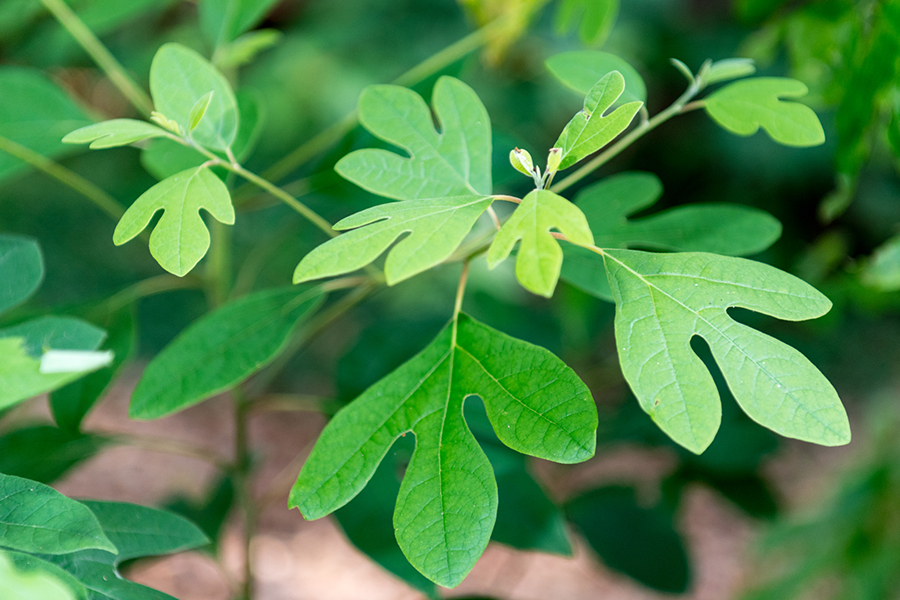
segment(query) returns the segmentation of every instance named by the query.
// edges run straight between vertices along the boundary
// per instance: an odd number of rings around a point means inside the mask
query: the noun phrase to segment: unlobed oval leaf
[[[370,264],[402,235],[410,233],[389,251],[385,266],[385,277],[388,285],[392,285],[424,271],[446,260],[459,246],[484,211],[491,205],[492,198],[483,196],[459,196],[424,200],[413,200],[377,206],[343,219],[333,227],[338,230],[355,229],[317,247],[304,257],[295,270],[293,281],[297,283],[351,272]]]
[[[150,73],[150,89],[156,111],[176,122],[186,135],[190,131],[190,136],[200,144],[212,150],[224,151],[232,146],[237,133],[239,117],[236,99],[228,81],[204,58],[195,51],[175,43],[167,43],[158,50],[152,62]],[[192,131],[191,125],[192,111],[199,101],[212,92],[204,117]]]
[[[586,95],[595,84],[605,76],[614,71],[618,71],[623,77],[625,84],[624,90],[615,103],[622,103],[636,101],[645,102],[647,96],[646,85],[637,71],[625,60],[613,54],[605,52],[585,50],[566,52],[552,56],[545,61],[546,68],[564,84],[582,95]]]
[[[134,419],[155,419],[181,410],[234,386],[274,360],[285,347],[292,332],[319,307],[324,298],[320,290],[287,288],[259,292],[234,301],[203,317],[185,330],[148,365],[132,396],[129,414]]]
[[[64,554],[86,549],[100,549],[115,553],[117,549],[102,530],[101,526],[94,514],[84,505],[68,498],[48,486],[15,476],[0,474],[0,546],[20,551],[51,555]]]
[[[518,241],[522,242],[516,259],[516,275],[522,286],[534,293],[551,297],[558,280],[563,259],[563,252],[557,240],[552,237],[551,230],[556,229],[563,233],[572,244],[593,245],[593,237],[585,216],[576,206],[565,199],[547,190],[535,190],[528,194],[513,214],[502,227],[491,244],[487,256],[488,267],[492,269],[509,256]]]
[[[423,351],[377,383],[333,418],[316,444],[291,493],[290,503],[310,519],[320,518],[349,502],[365,486],[396,439],[410,431],[415,435],[416,448],[401,485],[393,521],[399,545],[410,562],[427,577],[443,586],[454,587],[465,577],[488,543],[497,512],[497,488],[490,464],[463,419],[463,403],[468,394],[482,397],[496,435],[507,445],[529,454],[566,463],[583,461],[594,454],[597,416],[589,390],[568,367],[547,351],[497,332],[462,314]]]
[[[717,91],[704,100],[704,106],[707,112],[719,125],[737,135],[748,136],[755,134],[761,126],[774,141],[787,146],[808,147],[822,144],[825,140],[824,130],[815,113],[811,108],[797,102],[786,100],[805,96],[809,90],[802,82],[791,79],[758,77],[735,82]]]
[[[619,8],[619,0],[562,0],[559,4],[555,19],[557,30],[562,33],[577,27],[581,39],[588,45],[597,46],[601,45],[612,29],[618,16]]]
[[[622,372],[643,408],[673,440],[697,454],[710,445],[720,424],[721,410],[716,387],[708,370],[690,346],[691,338],[701,336],[707,343],[733,395],[746,414],[759,423],[785,436],[831,446],[850,442],[849,421],[835,389],[807,358],[791,347],[733,320],[726,311],[732,307],[744,308],[786,320],[804,320],[822,316],[832,305],[823,295],[803,281],[770,266],[743,259],[700,253],[656,254],[625,250],[606,250],[604,260],[616,305],[616,338]]]
[[[711,85],[753,75],[756,71],[755,63],[752,59],[742,58],[734,58],[730,59],[725,59],[714,62],[710,67],[704,78],[706,85]]]
[[[69,144],[82,144],[89,143],[91,149],[102,149],[127,145],[147,139],[168,136],[168,132],[161,128],[148,122],[124,118],[105,121],[75,130],[65,136],[62,141]]]
[[[180,172],[156,184],[139,197],[125,213],[115,229],[113,240],[116,245],[122,245],[135,237],[148,226],[155,213],[161,210],[165,211],[150,236],[150,252],[163,269],[182,277],[189,272],[207,252],[210,244],[209,233],[200,215],[200,210],[204,209],[220,222],[233,225],[235,216],[229,192],[224,183],[206,167],[201,166]]]
[[[44,274],[43,258],[37,242],[29,238],[5,234],[0,236],[0,294],[0,314],[28,299],[38,289]]]
[[[390,85],[379,85],[366,88],[359,98],[359,122],[376,137],[395,145],[409,153],[410,159],[385,150],[367,149],[352,152],[340,160],[335,168],[340,175],[367,190],[383,196],[400,200],[409,200],[455,196],[488,195],[492,193],[491,174],[491,127],[487,112],[475,92],[463,82],[445,75],[439,79],[434,88],[433,99],[434,109],[441,131],[436,131],[430,110],[421,96],[409,89]]]

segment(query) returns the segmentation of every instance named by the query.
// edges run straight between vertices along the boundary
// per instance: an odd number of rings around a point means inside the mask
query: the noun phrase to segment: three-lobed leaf
[[[603,257],[616,305],[615,333],[622,372],[643,408],[666,434],[687,449],[699,454],[712,442],[721,421],[721,407],[713,378],[691,347],[692,338],[699,335],[706,341],[735,398],[749,418],[782,435],[829,446],[847,444],[851,437],[846,413],[833,387],[808,359],[793,348],[732,319],[727,312],[732,307],[744,308],[786,320],[802,320],[820,317],[832,307],[829,299],[801,280],[770,266],[743,259],[700,253],[656,254],[625,250],[607,250]]]
[[[621,73],[614,71],[602,77],[588,92],[585,98],[583,110],[576,114],[565,127],[554,147],[561,148],[559,170],[565,169],[600,149],[610,142],[628,127],[643,104],[639,101],[623,104],[608,114],[604,114],[625,91],[625,80]]]
[[[103,149],[127,145],[147,139],[169,136],[169,133],[160,127],[144,121],[123,118],[105,121],[84,127],[71,132],[62,139],[63,143],[74,144],[82,144],[89,143],[91,149]]]
[[[509,256],[517,242],[521,240],[516,262],[516,275],[521,284],[530,291],[548,297],[552,295],[559,277],[563,259],[563,251],[550,230],[557,229],[573,244],[592,245],[594,239],[586,218],[579,208],[567,200],[547,190],[534,190],[525,197],[519,206],[498,232],[489,249],[487,256],[488,267],[492,269]]]
[[[411,156],[407,158],[386,150],[365,149],[352,152],[340,160],[335,168],[340,175],[367,190],[379,195],[400,200],[410,200],[456,196],[485,196],[492,193],[491,176],[491,128],[488,114],[476,93],[468,86],[455,78],[444,76],[437,81],[433,94],[434,111],[441,131],[436,130],[429,107],[418,94],[406,88],[390,85],[377,85],[366,88],[360,96],[358,107],[360,123],[375,136],[406,151]]]
[[[594,244],[602,248],[626,248],[708,252],[733,256],[745,256],[763,251],[778,239],[782,228],[777,219],[760,209],[732,204],[708,204],[677,207],[637,219],[628,217],[652,206],[662,196],[662,184],[654,174],[639,172],[626,172],[609,177],[581,191],[575,198],[576,205],[584,212],[594,236]],[[579,288],[603,299],[612,301],[612,295],[602,264],[602,257],[595,252],[578,246],[565,245],[561,277]]]
[[[195,51],[175,43],[169,43],[162,46],[155,55],[150,69],[150,87],[155,109],[167,118],[176,122],[184,135],[190,135],[195,141],[211,150],[225,151],[231,147],[237,134],[239,118],[237,102],[228,81],[204,58]],[[192,130],[192,112],[199,101],[211,93],[204,117]]]
[[[410,234],[390,249],[385,266],[385,277],[388,285],[392,285],[424,271],[446,260],[458,247],[484,211],[490,206],[492,198],[484,196],[456,196],[422,200],[411,200],[372,207],[342,220],[333,227],[338,230],[352,230],[317,247],[304,257],[295,270],[293,281],[297,283],[351,272],[368,265],[392,245],[401,235]]]
[[[712,94],[703,101],[707,112],[719,125],[737,135],[752,136],[762,127],[774,141],[787,146],[806,147],[819,145],[825,142],[824,131],[814,111],[807,106],[787,99],[799,98],[807,94],[808,88],[801,82],[793,79],[760,77],[734,82]]]
[[[318,519],[346,504],[363,489],[394,442],[409,431],[415,435],[416,448],[402,482],[393,520],[398,542],[410,563],[435,583],[450,587],[457,585],[471,569],[489,541],[497,510],[497,489],[490,463],[470,432],[463,417],[463,402],[468,395],[481,396],[494,431],[504,444],[521,452],[563,463],[581,462],[594,454],[597,416],[589,390],[568,367],[546,350],[507,336],[461,314],[423,351],[376,384],[343,410],[328,424],[300,474],[290,496],[290,506],[299,508],[306,518]]]
[[[320,306],[324,297],[319,289],[281,288],[259,292],[231,302],[205,316],[190,326],[149,363],[132,395],[129,415],[137,419],[154,419],[182,410],[216,394],[231,388],[274,360],[287,344],[291,333]]]
[[[115,553],[117,548],[103,531],[96,517],[86,506],[68,498],[48,486],[15,476],[0,474],[0,547],[27,552],[51,555],[64,554],[87,549],[98,549]]]
[[[620,103],[636,101],[645,102],[647,97],[646,85],[637,71],[625,60],[613,54],[597,51],[586,50],[566,52],[552,56],[545,61],[546,68],[564,84],[582,95],[586,95],[595,84],[605,76],[614,71],[618,71],[623,77],[625,84],[624,90],[616,102]]]
[[[150,250],[152,255],[165,270],[182,277],[189,272],[207,252],[210,244],[210,237],[199,211],[203,208],[221,223],[234,224],[235,215],[230,196],[225,184],[206,167],[202,166],[180,172],[156,184],[139,197],[126,212],[115,229],[113,241],[117,245],[122,245],[135,237],[148,226],[155,213],[161,210],[165,211],[150,236]]]

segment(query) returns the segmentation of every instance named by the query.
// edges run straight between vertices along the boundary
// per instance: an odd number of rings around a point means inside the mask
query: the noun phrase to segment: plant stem
[[[455,322],[461,310],[469,272],[470,264],[470,260],[464,260],[455,300],[453,318]]]
[[[499,28],[509,19],[515,17],[516,11],[496,19],[432,55],[394,79],[390,84],[410,87],[426,79],[475,50],[489,41],[495,29]],[[354,110],[340,121],[327,128],[297,148],[264,172],[263,176],[267,179],[277,181],[318,154],[334,145],[351,131],[358,123],[358,113]]]
[[[577,170],[551,187],[550,191],[557,193],[561,192],[570,187],[616,156],[635,141],[661,124],[675,116],[702,106],[702,103],[695,103],[689,108],[685,105],[700,91],[696,81],[670,106],[647,121],[643,121],[634,129],[614,144]]]
[[[229,470],[229,462],[210,450],[191,444],[172,439],[133,434],[117,434],[111,435],[100,432],[95,432],[96,435],[103,437],[115,444],[133,447],[149,451],[166,453],[200,460],[210,464],[223,471]]]
[[[212,241],[207,268],[207,294],[209,302],[211,308],[219,306],[228,298],[232,282],[232,244],[231,227],[213,219],[210,228],[210,236]]]
[[[252,460],[249,441],[249,410],[250,404],[239,387],[232,391],[235,410],[235,429],[233,474],[238,504],[242,512],[244,524],[243,531],[243,542],[244,552],[243,575],[240,594],[240,600],[251,600],[253,596],[253,574],[251,550],[257,522],[257,512],[252,490]]]
[[[124,289],[110,297],[97,308],[103,308],[109,312],[114,312],[142,298],[171,290],[197,288],[201,284],[195,277],[189,276],[181,278],[167,274],[153,277],[140,281]]]
[[[117,222],[124,213],[124,209],[113,197],[91,182],[53,160],[38,153],[7,138],[0,136],[0,150],[9,154],[62,183],[82,195]]]
[[[145,117],[149,117],[153,109],[151,99],[141,87],[136,84],[121,65],[97,37],[73,11],[64,0],[40,0],[43,4],[53,15],[56,19],[72,36],[76,41],[91,57],[94,61],[107,75],[115,86]]]

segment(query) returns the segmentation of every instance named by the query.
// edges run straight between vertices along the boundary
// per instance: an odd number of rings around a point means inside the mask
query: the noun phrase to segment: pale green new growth
[[[189,133],[193,132],[205,115],[209,107],[214,92],[210,91],[198,100],[192,108],[189,114]]]
[[[390,198],[406,200],[475,195],[485,196],[492,193],[491,174],[491,128],[488,114],[475,92],[460,80],[445,76],[440,78],[434,88],[433,99],[434,109],[441,131],[436,131],[430,110],[422,98],[413,91],[399,86],[379,85],[366,88],[361,95],[358,106],[360,123],[376,137],[395,145],[409,153],[410,159],[385,150],[369,149],[354,151],[340,160],[335,168],[342,176],[369,191]]]
[[[441,263],[455,251],[481,215],[491,205],[491,198],[482,196],[461,196],[421,200],[413,200],[376,206],[346,218],[333,227],[338,230],[359,228],[318,246],[306,255],[295,270],[293,281],[297,283],[352,272],[371,263],[402,235],[410,233],[389,251],[385,266],[385,278],[388,285],[393,285]]]
[[[704,83],[708,85],[736,79],[749,76],[755,74],[756,70],[755,64],[752,59],[740,58],[734,58],[716,61],[712,63],[704,78]]]
[[[416,449],[401,486],[393,519],[398,543],[411,563],[434,582],[449,587],[457,585],[471,569],[489,541],[497,510],[497,489],[491,466],[466,424],[462,412],[464,399],[471,394],[482,397],[492,426],[502,442],[521,452],[566,464],[584,461],[594,454],[597,416],[589,390],[567,366],[545,349],[506,336],[461,314],[426,349],[380,381],[336,415],[324,430],[291,492],[290,505],[299,508],[307,519],[319,519],[346,504],[365,486],[396,439],[410,432],[415,435]]]
[[[675,441],[694,452],[700,453],[711,444],[721,420],[721,408],[713,378],[690,346],[692,337],[701,336],[707,343],[733,395],[747,415],[760,424],[785,436],[829,446],[845,444],[851,440],[848,419],[836,392],[824,376],[799,351],[732,319],[726,311],[732,307],[744,308],[786,320],[802,320],[820,317],[832,307],[829,299],[801,280],[767,265],[742,259],[702,253],[656,254],[624,250],[608,250],[603,255],[616,306],[615,332],[622,372],[646,413]]]
[[[219,221],[226,224],[234,224],[235,216],[229,193],[224,183],[207,168],[202,166],[183,171],[160,182],[141,195],[125,213],[114,232],[114,244],[121,245],[132,239],[147,227],[155,213],[161,210],[165,211],[150,237],[150,252],[164,269],[178,276],[186,275],[207,252],[210,242],[209,233],[199,212],[203,208]]]
[[[599,80],[613,71],[617,71],[623,76],[625,83],[625,89],[616,102],[621,103],[635,101],[645,102],[647,94],[645,83],[637,71],[628,63],[616,55],[604,52],[586,50],[584,51],[572,51],[554,55],[545,61],[546,68],[565,85],[585,96]]]
[[[102,149],[128,145],[142,140],[159,137],[164,137],[169,135],[167,131],[155,125],[142,121],[131,119],[113,119],[81,128],[70,133],[61,140],[65,143],[74,144],[81,144],[90,143],[90,149]]]
[[[43,484],[10,475],[0,474],[0,546],[20,551],[51,555],[64,554],[85,549],[100,549],[115,553],[116,548],[103,532],[99,522],[87,507],[64,496],[55,490]]]
[[[275,359],[287,345],[291,333],[319,307],[324,299],[322,292],[289,288],[263,291],[233,301],[210,313],[191,325],[151,361],[145,370],[132,395],[129,416],[135,419],[154,419],[182,410],[216,394],[230,389]]]
[[[681,206],[637,219],[629,219],[630,215],[643,211],[657,202],[663,193],[662,184],[654,174],[639,172],[627,172],[612,176],[581,191],[575,198],[576,204],[584,213],[594,235],[594,244],[602,248],[626,248],[709,252],[734,256],[751,255],[765,250],[780,237],[781,226],[777,219],[760,209],[732,204],[709,204]],[[561,278],[589,293],[606,300],[613,301],[600,255],[586,248],[566,245]]]
[[[642,106],[642,102],[631,102],[623,105],[607,115],[603,115],[622,94],[625,88],[624,78],[617,70],[602,77],[588,92],[584,104],[584,109],[575,115],[565,127],[555,145],[562,150],[560,170],[565,169],[605,146],[626,129]]]
[[[508,257],[517,242],[522,241],[516,260],[516,275],[522,285],[534,293],[548,297],[552,296],[559,276],[563,258],[563,252],[550,230],[559,230],[572,244],[593,245],[593,237],[584,214],[573,203],[547,190],[534,190],[525,197],[520,205],[498,233],[487,252],[487,263],[491,269]]]
[[[800,103],[782,100],[782,98],[798,98],[807,94],[808,89],[802,82],[785,78],[753,78],[730,84],[705,99],[704,106],[708,114],[724,128],[738,135],[747,136],[754,135],[761,126],[775,142],[790,146],[805,147],[820,145],[825,142],[825,135],[817,116],[812,109]]]
[[[150,89],[156,111],[177,123],[183,133],[191,132],[191,137],[203,146],[212,150],[224,151],[231,147],[237,134],[239,117],[236,99],[227,80],[204,58],[194,51],[178,44],[170,43],[162,46],[155,55],[150,69]],[[193,131],[191,125],[194,109],[203,98],[212,92],[204,117]]]

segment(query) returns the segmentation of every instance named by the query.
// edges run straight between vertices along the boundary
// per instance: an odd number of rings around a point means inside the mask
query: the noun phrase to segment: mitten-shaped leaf
[[[333,227],[338,230],[354,229],[319,246],[306,255],[296,269],[293,278],[295,283],[352,272],[371,263],[402,235],[410,234],[390,250],[385,265],[385,277],[388,285],[392,285],[437,265],[449,257],[458,247],[480,216],[491,205],[491,198],[482,196],[457,196],[424,200],[413,200],[376,206],[341,220]]]
[[[290,334],[321,305],[324,298],[321,291],[290,288],[262,291],[231,302],[208,314],[190,326],[149,363],[132,395],[129,416],[138,419],[154,419],[182,410],[216,394],[231,388],[273,361],[287,345]]]
[[[613,71],[600,79],[588,92],[585,98],[584,109],[575,115],[565,127],[555,145],[561,152],[560,170],[565,169],[598,150],[610,142],[627,128],[644,103],[637,101],[624,104],[607,115],[603,115],[625,91],[625,80],[618,71]]]
[[[724,128],[738,135],[747,136],[754,135],[761,126],[774,141],[787,146],[808,147],[824,143],[825,135],[817,116],[812,109],[800,103],[782,100],[782,98],[798,98],[807,94],[808,88],[800,81],[784,78],[761,78],[747,79],[733,83],[710,95],[703,103],[707,113]]]
[[[705,339],[737,402],[751,419],[785,436],[825,445],[840,445],[850,442],[848,418],[833,387],[808,359],[794,349],[730,318],[726,310],[737,306],[786,320],[804,320],[818,317],[830,310],[831,302],[807,283],[772,267],[747,260],[702,253],[657,254],[623,250],[605,251],[605,263],[616,306],[615,333],[622,371],[642,407],[671,438],[693,452],[700,453],[711,443],[720,424],[721,408],[713,378],[689,345],[695,335]]]
[[[516,261],[516,275],[522,285],[532,292],[548,297],[552,295],[558,280],[563,259],[563,251],[551,233],[551,229],[558,229],[571,243],[588,245],[593,244],[593,237],[584,214],[573,204],[564,198],[546,190],[536,190],[529,193],[497,234],[488,251],[487,260],[490,269],[508,257],[516,243],[522,241]]]
[[[781,232],[781,226],[777,219],[760,209],[732,204],[710,204],[681,206],[638,219],[628,217],[655,204],[662,195],[663,188],[658,178],[651,173],[631,172],[612,176],[580,192],[575,198],[577,205],[584,213],[594,235],[594,244],[602,248],[640,248],[681,251],[698,251],[737,256],[754,254],[764,250],[777,240]],[[600,254],[581,247],[565,245],[561,278],[592,294],[612,302],[612,297]]]
[[[339,174],[363,188],[386,197],[403,200],[491,194],[491,128],[488,114],[475,92],[460,80],[445,76],[440,78],[434,87],[433,98],[434,109],[441,131],[436,131],[429,108],[420,96],[407,88],[389,85],[372,86],[363,91],[358,106],[360,123],[375,136],[408,151],[409,159],[385,150],[366,149],[353,152],[340,160],[335,167]]]
[[[175,43],[167,43],[158,50],[152,62],[150,73],[150,89],[156,111],[177,123],[183,135],[190,135],[196,142],[210,149],[224,151],[232,146],[238,130],[238,108],[234,94],[227,80],[208,61],[195,51]],[[192,112],[199,100],[206,96],[212,93],[202,119],[192,131],[191,125]]]
[[[15,476],[0,474],[0,547],[43,554],[63,554],[85,549],[101,549],[116,553],[116,547],[104,533],[97,519],[86,506],[68,498],[48,486]]]
[[[636,101],[645,102],[647,94],[645,84],[639,73],[625,60],[613,54],[599,51],[584,50],[566,52],[552,56],[545,61],[546,68],[564,84],[582,95],[586,95],[595,84],[605,76],[614,71],[618,71],[623,77],[625,84],[625,89],[615,103],[622,103]]]
[[[476,394],[483,399],[491,424],[501,441],[515,450],[558,462],[571,463],[587,460],[594,452],[597,416],[589,390],[573,372],[549,351],[509,337],[461,314],[426,349],[367,390],[358,399],[338,413],[323,432],[291,492],[290,503],[310,519],[320,518],[343,506],[364,487],[395,440],[411,431],[416,437],[416,448],[402,483],[394,515],[394,525],[401,550],[418,570],[440,585],[453,587],[463,579],[487,546],[497,513],[497,489],[491,466],[464,421],[462,407],[465,397]]]
[[[81,128],[71,132],[62,139],[63,143],[78,144],[90,143],[90,149],[101,149],[128,145],[146,139],[168,136],[168,132],[158,126],[142,121],[131,119],[113,119]]]
[[[222,223],[234,224],[235,215],[229,194],[225,184],[207,168],[201,166],[183,171],[166,179],[155,185],[139,197],[126,212],[115,229],[114,244],[121,245],[136,237],[149,224],[154,214],[160,210],[165,211],[150,237],[150,252],[164,269],[181,277],[189,272],[206,253],[210,244],[209,233],[199,213],[202,208]]]

